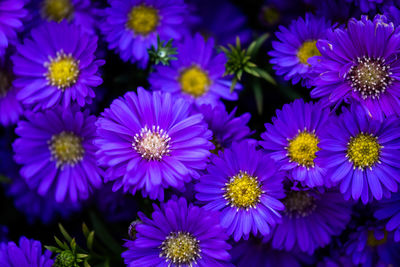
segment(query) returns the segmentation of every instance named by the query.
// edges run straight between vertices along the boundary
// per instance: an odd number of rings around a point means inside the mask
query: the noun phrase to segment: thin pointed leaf
[[[252,57],[256,55],[256,54],[259,50],[262,45],[267,39],[270,36],[268,35],[270,34],[266,33],[262,35],[261,36],[251,43],[246,53]]]
[[[94,249],[93,248],[94,233],[96,232],[92,231],[88,236],[87,241],[87,246],[89,249],[90,250]]]
[[[263,111],[263,94],[261,86],[259,82],[256,82],[253,87],[254,95],[256,103],[258,113],[261,115]]]
[[[83,221],[82,226],[82,231],[86,239],[87,239],[90,232],[90,231],[85,223]]]
[[[255,68],[254,70],[259,73],[260,76],[267,81],[272,84],[275,85],[277,84],[273,77],[270,74],[264,70],[259,68]]]
[[[61,224],[62,223],[57,224],[59,225],[59,228],[62,234],[68,243],[72,241],[72,238]]]
[[[122,247],[119,243],[115,241],[111,234],[108,232],[106,228],[96,215],[94,212],[90,212],[90,217],[95,230],[99,239],[114,253],[118,255],[122,254]]]

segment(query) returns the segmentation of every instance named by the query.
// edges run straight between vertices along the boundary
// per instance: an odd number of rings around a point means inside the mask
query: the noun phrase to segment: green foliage
[[[257,39],[252,42],[247,49],[242,48],[241,42],[239,37],[237,37],[235,46],[228,44],[228,47],[220,47],[222,51],[226,54],[227,58],[226,68],[225,75],[234,75],[232,82],[231,89],[232,92],[236,85],[242,78],[243,73],[247,73],[258,78],[262,78],[270,83],[275,85],[276,83],[272,76],[265,70],[260,68],[253,62],[254,58],[264,42],[268,38],[269,34],[264,34]]]
[[[173,56],[177,54],[177,48],[173,47],[172,44],[173,39],[171,39],[167,42],[163,41],[160,40],[159,36],[157,36],[157,47],[152,46],[148,51],[150,57],[150,61],[157,66],[160,62],[163,65],[169,65],[171,60],[176,60],[177,58]]]

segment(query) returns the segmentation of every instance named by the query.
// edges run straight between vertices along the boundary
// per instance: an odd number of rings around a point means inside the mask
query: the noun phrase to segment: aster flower
[[[65,21],[59,23],[53,22],[44,24],[31,31],[31,38],[25,39],[23,44],[17,46],[17,54],[12,57],[14,64],[14,72],[17,77],[13,84],[20,89],[16,97],[24,104],[43,109],[51,108],[60,103],[66,108],[73,101],[83,106],[87,103],[91,103],[91,99],[96,96],[92,88],[101,84],[102,80],[98,73],[98,67],[105,63],[103,60],[96,60],[94,55],[97,45],[97,37],[83,32],[78,26],[70,25]]]
[[[219,156],[214,156],[211,160],[212,163],[207,167],[207,174],[201,177],[200,181],[195,187],[197,199],[205,203],[204,209],[209,210],[221,211],[221,224],[226,230],[229,235],[233,235],[235,241],[238,241],[241,237],[248,238],[251,230],[254,236],[259,232],[263,235],[269,234],[271,226],[273,226],[279,221],[280,217],[279,211],[284,209],[283,205],[278,199],[284,197],[282,181],[283,179],[283,174],[276,171],[276,165],[262,152],[256,150],[256,145],[247,141],[232,144],[231,149],[225,149],[223,153],[219,151]]]
[[[156,92],[150,93],[142,88],[138,88],[137,95],[132,92],[126,93],[124,97],[114,100],[110,107],[103,112],[97,123],[99,137],[95,142],[99,149],[98,153],[99,163],[107,167],[105,181],[114,181],[113,191],[123,188],[124,193],[128,191],[135,195],[136,190],[142,190],[143,197],[148,195],[153,199],[163,199],[164,189],[168,187],[182,188],[184,183],[190,181],[192,177],[197,178],[199,171],[205,168],[209,151],[213,146],[210,141],[212,134],[208,129],[201,114],[193,114],[191,106],[184,99],[174,98],[168,93]]]
[[[28,29],[47,21],[62,22],[60,21],[66,20],[67,22],[81,27],[83,31],[91,34],[95,34],[96,19],[99,12],[94,3],[89,0],[35,0],[30,2],[27,7],[31,14],[30,22],[28,25]]]
[[[214,39],[210,38],[206,42],[200,34],[197,34],[193,37],[186,37],[184,42],[178,44],[178,53],[176,61],[172,61],[170,66],[157,66],[155,71],[149,76],[149,81],[154,89],[170,92],[174,95],[179,95],[183,96],[199,105],[204,104],[209,104],[214,105],[218,102],[219,98],[223,98],[227,100],[235,100],[239,97],[236,92],[230,92],[231,82],[223,77],[225,70],[226,56],[221,52],[216,54],[214,50]],[[239,89],[241,88],[238,84],[235,88]]]
[[[42,246],[40,242],[32,239],[28,239],[25,237],[21,237],[18,245],[13,242],[4,243],[0,243],[0,266],[9,267],[52,267],[54,262],[51,258],[51,252],[47,250],[42,255]]]
[[[386,230],[389,231],[394,231],[394,239],[396,242],[400,242],[400,204],[399,206],[400,200],[400,193],[393,193],[390,199],[379,201],[376,208],[377,209],[374,215],[377,219],[381,220],[388,219],[388,221],[386,225]]]
[[[392,235],[384,230],[381,226],[368,225],[366,226],[362,226],[357,228],[356,232],[351,233],[348,241],[345,245],[347,255],[352,256],[352,260],[355,265],[365,267],[382,266],[396,266],[400,261],[400,243],[394,243]]]
[[[304,18],[306,19],[300,18],[292,22],[288,28],[281,26],[276,34],[279,41],[272,41],[273,50],[268,53],[273,58],[269,61],[274,65],[273,67],[276,71],[277,75],[284,75],[284,80],[292,80],[292,84],[297,84],[301,79],[304,86],[310,87],[311,83],[310,79],[314,77],[315,75],[314,71],[310,64],[314,60],[316,60],[315,56],[319,56],[321,55],[316,46],[318,39],[325,37],[328,29],[330,28],[330,23],[323,18],[318,18],[308,12]]]
[[[224,0],[215,1],[211,0],[194,0],[192,1],[188,1],[193,3],[195,7],[194,12],[199,15],[199,21],[195,23],[192,27],[193,32],[201,32],[206,36],[214,38],[219,45],[235,44],[236,37],[239,37],[242,43],[249,43],[253,34],[247,24],[247,17],[234,5],[230,1]]]
[[[27,119],[19,122],[15,132],[19,136],[12,145],[15,153],[14,160],[22,166],[20,173],[30,187],[36,190],[39,195],[45,196],[49,192],[53,192],[56,202],[63,202],[69,200],[76,203],[79,199],[86,199],[93,188],[101,186],[101,170],[96,164],[96,160],[95,155],[96,147],[92,144],[96,134],[95,122],[96,118],[94,116],[90,116],[88,111],[81,112],[76,106],[64,110],[60,105],[57,108],[41,112],[25,114]]]
[[[264,239],[256,238],[251,238],[248,240],[239,242],[235,244],[231,250],[232,262],[236,264],[237,267],[260,266],[265,267],[300,267],[306,263],[311,264],[314,259],[306,254],[300,253],[296,251],[289,252],[284,250],[279,250],[272,248],[271,244]]]
[[[219,214],[216,212],[211,212],[189,203],[183,198],[171,200],[159,207],[153,204],[155,210],[152,214],[152,219],[147,218],[143,213],[138,213],[139,217],[142,222],[136,225],[137,232],[135,241],[127,241],[124,246],[128,248],[127,252],[121,253],[128,267],[139,266],[163,266],[167,267],[200,266],[229,266],[230,255],[227,251],[231,247],[226,241],[228,237],[224,232],[219,223]]]
[[[261,136],[263,140],[260,143],[271,158],[278,162],[282,170],[286,170],[290,172],[290,177],[301,182],[310,187],[325,185],[324,179],[326,172],[322,164],[315,164],[316,152],[320,151],[321,132],[325,127],[329,117],[329,110],[322,107],[321,103],[306,103],[302,100],[297,100],[290,104],[285,104],[282,109],[276,111],[276,116],[272,120],[272,124],[269,123],[265,124],[266,131]]]
[[[102,23],[101,28],[110,49],[114,49],[119,53],[121,58],[125,61],[138,62],[139,66],[143,68],[147,65],[149,58],[147,50],[152,46],[156,46],[157,42],[157,35],[163,40],[168,40],[172,38],[175,40],[179,40],[187,30],[185,26],[184,20],[187,10],[186,6],[182,0],[109,0],[110,7],[104,10],[105,21]]]
[[[0,124],[6,126],[14,124],[18,121],[20,116],[23,112],[22,104],[17,99],[17,89],[14,85],[14,76],[12,70],[12,63],[7,52],[0,61]]]
[[[321,150],[318,154],[316,161],[325,166],[328,170],[327,177],[334,183],[339,183],[341,191],[347,200],[351,197],[355,200],[361,199],[364,204],[368,202],[372,197],[379,200],[384,196],[389,197],[391,192],[396,192],[398,189],[400,161],[398,157],[400,142],[400,131],[399,120],[394,117],[386,119],[382,122],[371,119],[370,115],[359,105],[354,105],[349,109],[343,108],[343,113],[337,118],[331,120],[321,138],[320,146]]]
[[[49,194],[42,196],[38,194],[35,190],[30,189],[26,183],[22,178],[18,177],[19,178],[13,178],[11,185],[7,189],[7,194],[13,198],[16,209],[24,213],[29,223],[33,223],[39,220],[44,224],[48,224],[55,221],[55,219],[60,217],[64,219],[69,217],[71,214],[80,210],[80,205],[77,203],[73,203],[66,201],[62,203],[57,203],[54,199],[53,195]]]
[[[23,0],[3,0],[0,4],[0,56],[2,56],[10,43],[15,43],[17,40],[17,32],[23,29],[23,25],[21,20],[25,18],[28,13],[26,9],[24,9],[25,1]]]
[[[289,250],[295,249],[312,254],[316,248],[325,246],[330,243],[332,236],[340,234],[345,228],[351,217],[351,205],[343,199],[342,195],[338,192],[332,191],[326,191],[314,189],[293,187],[287,185],[286,198],[282,200],[285,206],[282,217],[282,223],[276,226],[270,236],[273,248]]]
[[[315,98],[321,98],[329,105],[336,105],[344,101],[355,101],[366,107],[373,117],[382,119],[383,115],[400,114],[400,82],[397,78],[400,74],[400,63],[397,59],[400,51],[400,34],[392,23],[387,22],[386,17],[378,15],[371,21],[364,15],[361,20],[350,19],[346,28],[338,28],[329,32],[325,40],[318,41],[317,46],[322,56],[315,62],[316,70],[320,74],[314,81],[315,86],[310,95]]]
[[[250,114],[246,113],[236,118],[235,115],[237,108],[235,108],[228,114],[223,103],[219,103],[213,107],[210,105],[202,105],[197,109],[204,115],[204,120],[213,134],[213,142],[215,146],[214,152],[225,149],[230,147],[233,142],[237,142],[242,140],[248,138],[252,133],[247,125],[246,125],[250,119]]]

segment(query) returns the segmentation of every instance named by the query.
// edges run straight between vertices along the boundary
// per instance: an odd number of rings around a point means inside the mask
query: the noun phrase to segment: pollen
[[[379,98],[380,95],[385,92],[388,86],[393,82],[393,78],[391,77],[390,66],[386,64],[384,59],[380,58],[361,57],[363,58],[358,58],[356,63],[350,69],[348,73],[348,79],[354,92],[360,93],[363,99],[370,98]]]
[[[315,56],[321,56],[321,55],[316,45],[317,40],[311,40],[309,41],[305,41],[298,50],[297,52],[297,56],[301,63],[309,66],[308,59]]]
[[[306,168],[314,167],[314,160],[316,157],[316,152],[320,150],[319,146],[318,148],[319,141],[318,137],[315,135],[314,131],[310,132],[305,129],[304,131],[299,131],[297,135],[292,139],[288,139],[289,143],[286,148],[288,152],[287,156],[289,157],[291,162],[296,162],[299,166],[308,167]]]
[[[207,73],[200,68],[196,66],[192,66],[192,67],[186,69],[181,72],[179,79],[181,86],[183,92],[193,96],[195,97],[199,97],[205,94],[208,90],[211,83],[211,82]]]
[[[380,240],[376,239],[375,235],[373,230],[369,230],[368,233],[367,242],[368,246],[372,247],[376,247],[385,244],[387,242],[388,234],[388,233],[385,229],[384,232],[384,237],[381,239]]]
[[[147,35],[155,31],[160,22],[160,18],[158,10],[152,7],[141,4],[143,5],[134,6],[130,12],[128,16],[128,20],[126,26],[127,28],[132,30],[135,34],[142,35]]]
[[[163,157],[163,156],[168,155],[170,146],[170,138],[168,134],[162,129],[158,126],[151,126],[153,127],[148,129],[146,125],[141,131],[134,136],[134,140],[132,146],[141,156],[141,157],[151,161],[151,160],[155,161],[156,160],[160,161]]]
[[[66,132],[64,131],[59,134],[53,135],[49,143],[49,147],[52,157],[52,159],[56,160],[57,167],[62,166],[66,164],[74,165],[83,159],[84,151],[82,144],[82,138],[78,137],[78,136],[71,132]]]
[[[41,11],[42,17],[46,18],[47,20],[59,22],[63,20],[64,19],[69,19],[71,18],[73,14],[74,8],[71,2],[71,0],[44,0],[42,3]]]
[[[350,138],[347,148],[347,154],[346,156],[351,163],[353,163],[354,168],[363,169],[367,167],[371,169],[373,165],[380,162],[379,157],[380,159],[381,150],[382,146],[379,143],[377,138],[371,134],[363,133],[362,133]]]
[[[260,182],[258,181],[257,177],[250,176],[247,172],[240,171],[238,174],[230,178],[229,182],[223,190],[225,191],[224,197],[228,202],[226,203],[232,207],[236,207],[238,209],[236,210],[243,209],[255,208],[260,201],[261,194],[263,193]]]
[[[285,212],[287,216],[292,217],[300,218],[301,217],[305,217],[311,214],[315,209],[316,208],[315,199],[311,194],[306,191],[295,191],[291,190],[293,191],[288,192],[285,199],[283,201],[285,208],[284,212]]]
[[[59,89],[64,91],[65,89],[70,87],[75,84],[79,75],[79,62],[73,58],[71,54],[66,54],[62,51],[57,52],[57,56],[54,58],[49,57],[49,61],[44,64],[48,71],[45,75],[50,85],[55,86]]]
[[[166,262],[170,265],[174,264],[174,266],[191,266],[195,265],[197,260],[201,258],[201,250],[199,244],[199,240],[191,234],[187,232],[171,232],[162,243],[160,257],[164,257]]]

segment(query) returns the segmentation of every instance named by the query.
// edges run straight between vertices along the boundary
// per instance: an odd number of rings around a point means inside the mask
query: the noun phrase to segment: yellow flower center
[[[208,76],[208,74],[198,67],[197,66],[193,66],[189,68],[188,68],[181,72],[179,79],[179,81],[181,85],[182,91],[195,97],[199,97],[201,96],[208,91],[211,82]]]
[[[231,177],[229,182],[223,190],[225,191],[224,197],[232,207],[236,207],[238,209],[242,208],[244,209],[255,208],[257,204],[260,200],[260,197],[263,192],[261,189],[261,185],[256,177],[251,176],[245,172],[240,171],[237,175]]]
[[[379,159],[381,150],[381,146],[378,142],[377,137],[370,134],[361,133],[353,137],[351,137],[347,147],[347,156],[350,162],[352,162],[355,168],[363,169],[367,167],[372,168],[373,165],[380,162]]]
[[[189,233],[181,232],[171,232],[162,243],[161,247],[161,251],[160,255],[164,257],[167,263],[171,262],[175,266],[192,266],[200,256],[201,250],[199,244],[199,240]]]
[[[73,133],[71,132],[66,132],[64,131],[59,134],[53,135],[49,143],[49,148],[53,158],[57,161],[57,167],[62,165],[67,164],[73,165],[82,160],[84,152],[82,145],[82,139]]]
[[[316,152],[320,150],[319,146],[318,148],[319,141],[318,137],[312,132],[309,132],[306,130],[298,133],[293,139],[289,140],[289,144],[287,148],[290,160],[296,162],[299,166],[303,166],[308,168],[314,166],[314,160],[316,157]]]
[[[262,19],[269,25],[274,25],[278,23],[280,19],[281,15],[278,9],[275,8],[271,6],[264,6],[262,9]]]
[[[321,56],[321,55],[316,45],[317,40],[312,40],[310,41],[306,41],[302,44],[297,53],[297,56],[302,64],[304,64],[309,65],[308,60],[310,58],[316,56]]]
[[[63,20],[64,19],[70,19],[73,14],[74,8],[70,0],[44,0],[42,3],[41,14],[42,12],[42,17],[46,18],[48,20],[59,22]]]
[[[373,230],[369,230],[368,232],[368,236],[367,241],[368,246],[372,247],[376,247],[385,244],[387,241],[388,233],[385,229],[384,232],[384,237],[382,239],[378,240],[376,238]]]
[[[160,20],[159,13],[158,15],[158,10],[152,7],[143,4],[133,7],[128,16],[128,20],[126,26],[137,34],[142,35],[147,35],[152,32],[154,32],[159,24]]]
[[[158,126],[154,126],[149,130],[146,125],[144,128],[142,128],[140,133],[135,135],[133,140],[132,146],[142,157],[148,160],[162,160],[163,156],[169,153],[170,141],[171,140],[168,134],[162,129]]]
[[[316,206],[314,197],[309,194],[308,192],[304,191],[297,191],[291,190],[293,191],[288,192],[283,202],[285,206],[285,213],[290,217],[294,216],[297,218],[301,217],[305,217],[307,216],[315,210]]]
[[[57,56],[54,58],[50,58],[50,62],[45,62],[45,67],[47,67],[48,71],[45,75],[48,81],[52,86],[56,86],[58,89],[63,90],[75,84],[77,80],[79,73],[79,62],[73,58],[71,54],[67,55],[62,50],[59,52],[57,52]]]

